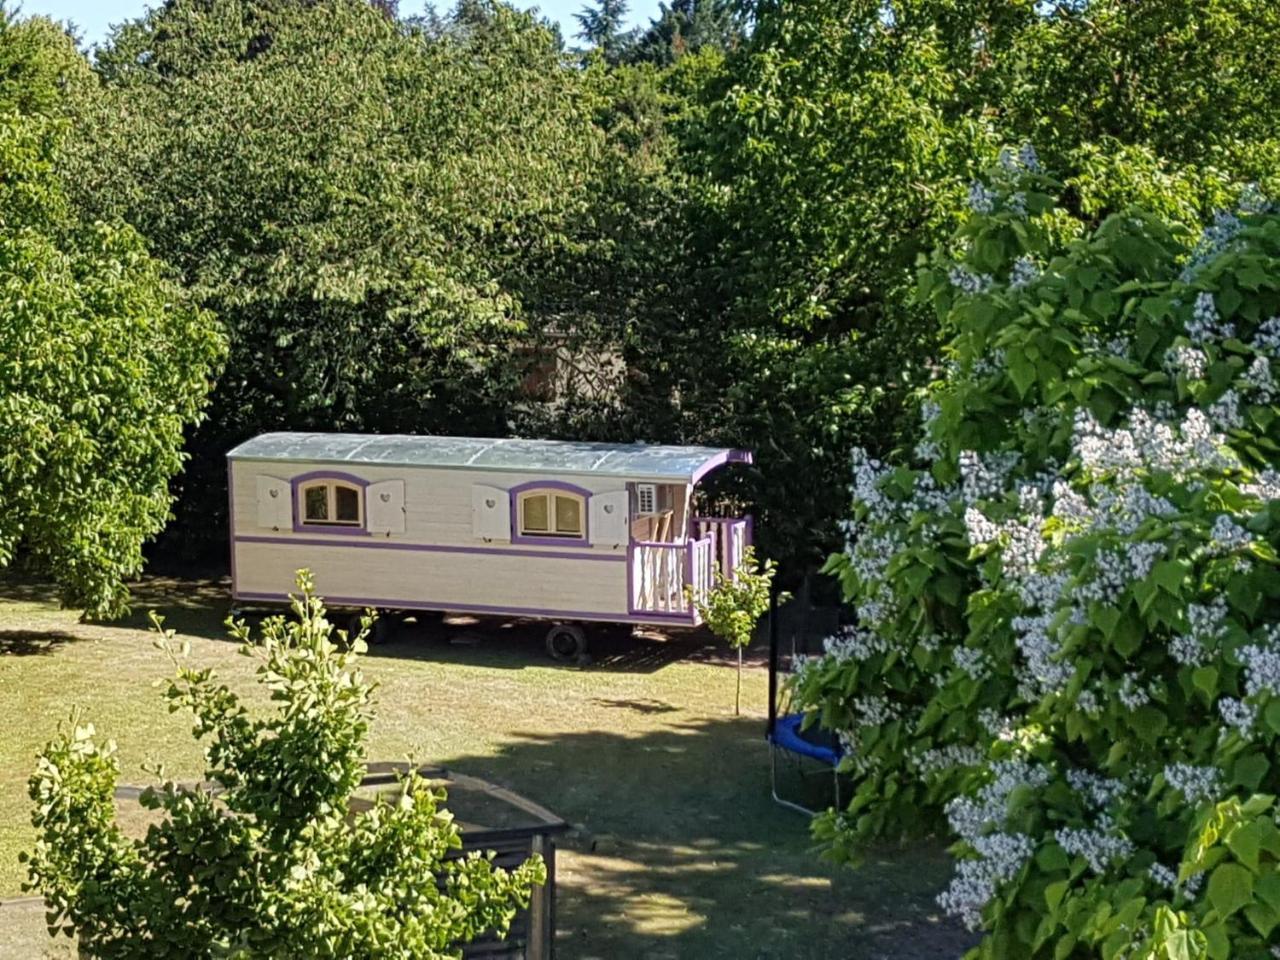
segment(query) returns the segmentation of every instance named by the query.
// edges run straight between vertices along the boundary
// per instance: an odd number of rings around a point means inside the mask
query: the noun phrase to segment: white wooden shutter
[[[367,528],[372,533],[404,533],[406,528],[404,499],[405,495],[405,482],[397,479],[370,484],[366,491]]]
[[[472,511],[474,536],[480,539],[509,541],[511,534],[509,493],[504,489],[475,483],[472,488]]]
[[[592,544],[615,547],[628,543],[628,512],[629,498],[626,490],[592,495],[590,502],[590,536]]]
[[[257,475],[256,480],[257,518],[259,527],[277,530],[292,529],[291,485],[289,481],[265,475]]]
[[[636,485],[637,503],[637,514],[652,514],[657,512],[658,508],[657,487],[653,484],[642,483]]]

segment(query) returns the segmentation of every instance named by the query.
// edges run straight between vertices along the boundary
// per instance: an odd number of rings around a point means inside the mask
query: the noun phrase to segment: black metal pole
[[[768,715],[767,736],[773,737],[777,715],[777,698],[779,655],[778,620],[778,590],[776,585],[771,585],[770,592],[769,621],[769,636],[770,650],[768,686],[769,711]]]

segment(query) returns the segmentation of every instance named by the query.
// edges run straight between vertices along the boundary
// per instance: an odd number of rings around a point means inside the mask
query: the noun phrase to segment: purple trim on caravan
[[[706,475],[712,471],[728,463],[739,463],[750,464],[754,462],[753,455],[750,451],[734,449],[723,452],[703,463],[693,475],[690,482],[694,486]]]
[[[547,551],[410,543],[373,539],[363,542],[351,542],[313,537],[306,538],[241,535],[233,537],[236,542],[281,545],[305,545],[365,549],[384,549],[417,552],[432,552],[458,554],[502,555],[570,560],[604,561],[619,562],[625,558],[615,553]]]
[[[510,543],[550,546],[563,546],[567,544],[576,544],[591,545],[589,525],[590,501],[593,494],[590,490],[564,481],[541,480],[526,482],[508,489],[510,520]],[[531,535],[524,535],[519,533],[519,496],[524,493],[540,489],[563,490],[583,497],[583,538]]]
[[[233,595],[235,590],[236,578],[236,535],[234,489],[233,462],[228,456],[227,464],[228,510],[228,525],[230,549],[230,573]]]
[[[593,611],[575,611],[534,608],[506,607],[476,604],[444,603],[351,597],[326,596],[324,601],[333,605],[398,609],[415,609],[450,612],[486,614],[572,620],[587,620],[607,622],[644,623],[679,626],[694,626],[691,616],[661,613],[634,615]],[[250,601],[285,602],[289,600],[289,594],[241,592],[234,594],[234,599]]]
[[[310,533],[323,531],[328,534],[351,536],[372,536],[367,528],[367,514],[366,491],[371,482],[353,474],[331,470],[316,470],[293,477],[290,481],[293,527],[294,533]],[[357,526],[347,526],[330,523],[320,523],[306,524],[300,519],[299,496],[302,485],[317,480],[338,480],[358,487],[361,492],[361,523]]]

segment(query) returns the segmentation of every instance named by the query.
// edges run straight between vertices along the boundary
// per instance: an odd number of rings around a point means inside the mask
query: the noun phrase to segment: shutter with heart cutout
[[[626,544],[629,538],[628,527],[628,517],[629,497],[626,490],[592,495],[590,503],[590,531],[592,545],[616,547]]]
[[[378,534],[404,533],[406,528],[405,503],[405,482],[397,479],[374,483],[367,488],[366,499],[367,528],[371,533]]]
[[[276,530],[288,529],[292,527],[291,487],[289,481],[260,474],[256,479],[257,521],[259,527]]]
[[[472,488],[472,512],[474,536],[479,539],[509,541],[511,535],[509,495],[506,490],[488,485],[476,484]]]

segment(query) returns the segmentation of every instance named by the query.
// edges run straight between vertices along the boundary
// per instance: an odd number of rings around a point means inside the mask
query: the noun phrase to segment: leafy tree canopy
[[[268,0],[173,0],[117,30],[97,57],[103,91],[82,107],[83,137],[68,170],[79,203],[95,215],[119,217],[135,225],[182,275],[198,300],[223,317],[231,339],[231,356],[214,397],[212,421],[190,441],[200,460],[186,504],[200,520],[188,526],[211,531],[223,499],[221,457],[230,444],[261,429],[306,428],[505,433],[504,406],[519,378],[509,347],[524,334],[517,294],[526,265],[567,245],[566,235],[587,204],[584,186],[601,157],[602,138],[592,123],[594,73],[566,69],[555,37],[531,17],[483,0],[442,33],[397,22],[357,0],[299,3]]]
[[[183,464],[181,446],[184,429],[199,419],[224,346],[211,316],[190,306],[132,229],[112,222],[90,222],[76,215],[55,169],[71,135],[64,114],[68,92],[93,91],[94,79],[66,36],[47,19],[0,24],[0,432],[5,439],[0,466],[0,566],[20,557],[60,586],[64,602],[95,614],[113,614],[125,607],[124,579],[141,571],[143,543],[164,527],[172,500],[168,486]]]
[[[372,691],[357,667],[364,639],[335,632],[304,574],[290,617],[270,617],[255,642],[243,622],[230,626],[275,709],[257,715],[208,669],[194,669],[178,659],[186,652],[169,630],[159,642],[179,667],[166,695],[171,709],[191,712],[195,737],[207,740],[206,784],[189,786],[168,781],[143,793],[141,803],[159,815],[141,840],[127,838],[115,819],[114,794],[119,771],[114,744],[98,742],[92,724],[75,720],[47,745],[29,782],[39,840],[27,860],[32,887],[45,896],[51,932],[77,933],[82,954],[95,958],[202,957],[269,958],[287,956],[444,960],[461,957],[461,945],[488,931],[504,936],[518,907],[527,906],[532,885],[546,882],[545,864],[536,856],[509,872],[477,852],[462,856],[459,829],[443,806],[444,793],[410,774],[393,800],[379,799],[367,810],[354,809],[350,801],[363,776]]]

